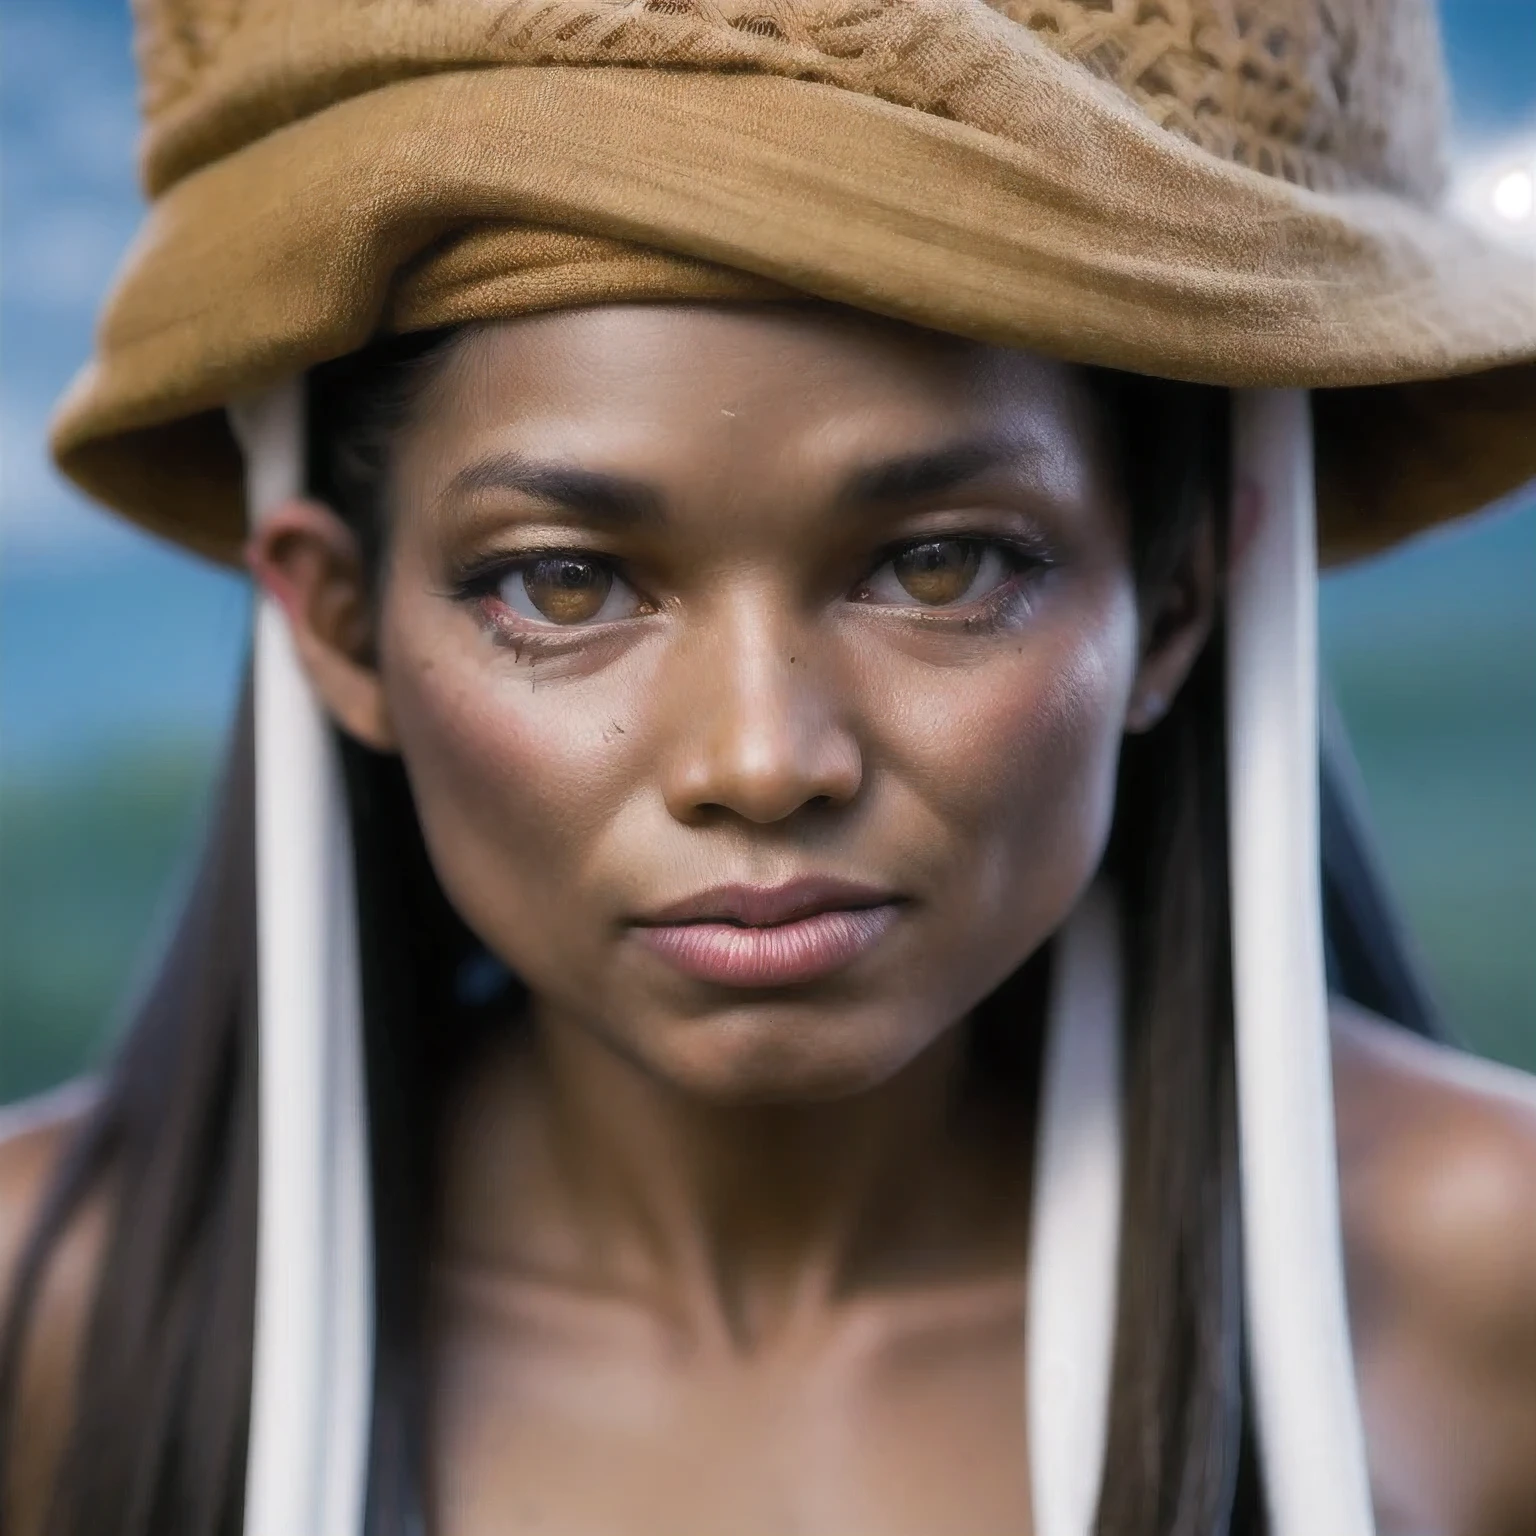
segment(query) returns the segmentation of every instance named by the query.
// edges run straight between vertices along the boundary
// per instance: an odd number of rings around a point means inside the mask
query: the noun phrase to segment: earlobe
[[[296,499],[270,512],[245,548],[246,563],[263,595],[283,608],[303,667],[324,706],[341,728],[367,747],[383,752],[394,751],[396,744],[376,659],[375,628],[368,577],[355,534],[331,509],[317,502]]]
[[[1187,555],[1154,608],[1145,632],[1143,655],[1126,713],[1124,730],[1140,735],[1160,723],[1207,642],[1215,616],[1217,579],[1213,530],[1207,518],[1191,539]]]
[[[1168,701],[1162,693],[1154,688],[1139,690],[1133,698],[1127,711],[1125,726],[1126,731],[1133,734],[1139,734],[1150,730],[1160,722],[1166,712]]]

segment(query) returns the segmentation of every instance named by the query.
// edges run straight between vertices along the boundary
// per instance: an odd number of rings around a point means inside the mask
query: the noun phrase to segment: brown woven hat
[[[606,300],[817,296],[952,332],[1081,361],[1224,385],[1313,387],[1324,550],[1337,559],[1480,506],[1536,475],[1536,269],[1529,258],[1493,248],[1436,212],[1444,89],[1430,0],[734,0],[149,0],[137,7],[147,122],[143,172],[154,204],[101,322],[97,354],[61,405],[54,441],[60,465],[80,486],[145,526],[217,559],[235,559],[244,526],[240,462],[222,406],[365,342],[371,335]]]

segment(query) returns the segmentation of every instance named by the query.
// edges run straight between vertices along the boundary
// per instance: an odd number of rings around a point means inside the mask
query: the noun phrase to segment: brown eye
[[[943,606],[955,603],[967,596],[974,584],[982,563],[983,548],[973,541],[951,540],[935,540],[910,546],[895,556],[891,563],[892,572],[903,590],[919,603],[929,606]]]
[[[572,624],[590,620],[600,612],[612,586],[612,573],[590,561],[561,556],[538,560],[523,573],[524,588],[531,602],[541,615],[555,623]]]
[[[966,607],[999,592],[1031,564],[1040,564],[1003,541],[971,537],[918,539],[897,549],[852,595],[857,601],[904,609],[938,609]]]
[[[516,614],[530,620],[564,626],[571,626],[628,616],[636,610],[635,596],[604,561],[577,555],[556,554],[537,558],[508,572],[498,585],[498,596]]]

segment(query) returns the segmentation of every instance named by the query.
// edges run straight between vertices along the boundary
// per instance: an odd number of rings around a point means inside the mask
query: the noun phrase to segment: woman
[[[148,176],[160,202],[58,437],[69,472],[138,519],[226,559],[241,548],[264,592],[254,704],[182,930],[100,1097],[16,1130],[0,1163],[10,1273],[3,1496],[20,1531],[356,1530],[401,1531],[1307,1531],[1379,1530],[1516,1533],[1536,1518],[1536,1115],[1530,1085],[1337,1004],[1332,1039],[1340,1210],[1371,1494],[1355,1497],[1350,1369],[1331,1356],[1325,1136],[1292,1115],[1308,1033],[1303,877],[1251,856],[1306,791],[1246,770],[1275,706],[1262,671],[1305,628],[1300,397],[1228,395],[1247,385],[1315,386],[1324,538],[1356,551],[1494,496],[1533,472],[1528,274],[1426,213],[1427,22],[1301,10],[1261,32],[1218,11],[914,4],[700,10],[651,5],[147,11]],[[1351,991],[1390,997],[1395,958],[1372,897],[1332,885],[1331,937],[1358,940]],[[341,734],[357,893],[328,858],[324,747],[292,660]],[[255,530],[247,542],[226,405],[243,441]],[[353,948],[360,958],[362,1081],[349,1057]],[[1228,936],[1227,741],[1232,762],[1234,947]],[[1296,1013],[1261,1033],[1263,977]],[[1267,1237],[1323,1233],[1299,1265]]]

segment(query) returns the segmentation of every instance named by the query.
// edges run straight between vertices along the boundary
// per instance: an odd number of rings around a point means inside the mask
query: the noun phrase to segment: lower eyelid
[[[493,592],[481,596],[473,605],[482,623],[491,630],[498,641],[519,645],[561,647],[580,642],[583,638],[607,632],[627,619],[648,617],[657,610],[639,598],[640,611],[615,618],[563,625],[548,621],[532,620],[518,613]]]

